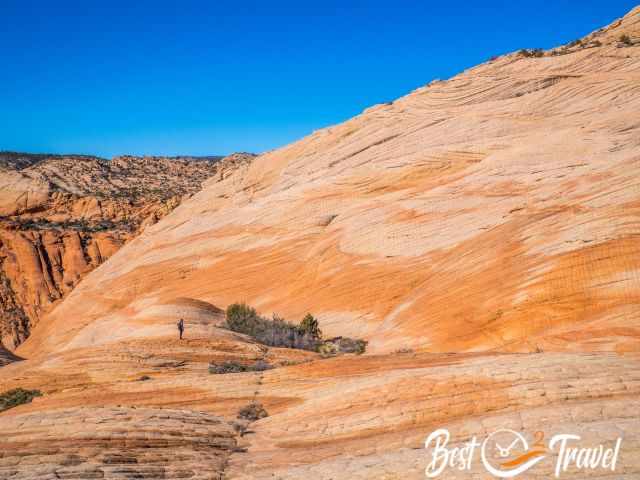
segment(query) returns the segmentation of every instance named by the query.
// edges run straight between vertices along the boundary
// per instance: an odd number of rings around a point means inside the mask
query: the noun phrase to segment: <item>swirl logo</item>
[[[528,470],[545,458],[546,452],[543,442],[544,436],[543,432],[536,432],[534,444],[530,447],[524,435],[509,429],[501,429],[494,432],[485,439],[481,448],[481,459],[487,471],[498,478],[512,478]]]

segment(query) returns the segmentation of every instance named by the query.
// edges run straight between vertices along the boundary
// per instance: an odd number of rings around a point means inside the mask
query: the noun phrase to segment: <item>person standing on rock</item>
[[[179,332],[179,337],[181,341],[183,339],[184,327],[184,322],[181,318],[177,324],[177,325]]]

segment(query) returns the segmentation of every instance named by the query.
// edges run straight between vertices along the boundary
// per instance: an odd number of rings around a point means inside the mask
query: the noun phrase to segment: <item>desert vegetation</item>
[[[253,364],[247,365],[234,361],[228,361],[218,364],[211,362],[208,369],[210,374],[224,374],[233,373],[256,372],[260,372],[275,368],[264,360],[259,360]]]
[[[557,56],[570,54],[583,49],[589,48],[600,47],[603,45],[601,41],[597,39],[586,39],[584,40],[580,39],[576,39],[563,46],[554,49],[550,51],[550,56]]]
[[[238,419],[245,420],[251,422],[259,420],[259,419],[268,417],[268,413],[260,402],[252,402],[239,410],[237,416]]]
[[[324,339],[317,319],[308,313],[299,324],[293,324],[275,314],[269,319],[258,315],[255,309],[243,303],[234,303],[226,309],[226,328],[236,332],[248,335],[264,345],[287,348],[294,348],[319,352],[325,356],[333,355],[341,353],[353,353],[360,354],[365,353],[367,342],[363,340],[340,337]]]
[[[226,312],[226,325],[230,330],[248,335],[264,345],[278,347],[293,348],[316,351],[321,343],[321,333],[317,325],[317,320],[308,314],[301,324],[295,325],[274,314],[270,320],[258,315],[255,309],[245,304],[236,303],[229,306]]]
[[[137,225],[129,219],[124,219],[117,222],[103,219],[94,222],[90,222],[85,219],[68,220],[59,222],[50,220],[45,218],[27,218],[25,219],[10,219],[5,221],[5,225],[20,230],[47,230],[74,231],[90,233],[109,231],[121,230],[129,232],[134,232],[137,227]]]
[[[522,49],[517,53],[521,56],[527,58],[533,57],[537,58],[542,57],[544,56],[544,52],[542,49],[538,48],[533,48],[535,49]]]
[[[318,350],[323,356],[331,356],[339,354],[350,353],[357,354],[359,355],[365,353],[367,342],[359,339],[353,339],[346,337],[336,337],[334,338],[323,341]]]
[[[0,394],[0,412],[16,407],[16,406],[29,403],[36,397],[42,396],[42,393],[38,390],[27,390],[20,388],[16,388]]]

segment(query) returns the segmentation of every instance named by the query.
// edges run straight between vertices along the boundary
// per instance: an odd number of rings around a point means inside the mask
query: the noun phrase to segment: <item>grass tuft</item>
[[[34,398],[43,395],[39,390],[27,390],[20,388],[16,388],[0,394],[0,412],[10,409],[23,404],[31,403]]]

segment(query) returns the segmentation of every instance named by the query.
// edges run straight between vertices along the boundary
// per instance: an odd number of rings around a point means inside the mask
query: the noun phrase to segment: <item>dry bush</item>
[[[619,41],[623,44],[629,46],[633,45],[632,44],[631,38],[626,34],[624,34],[620,36]]]
[[[259,360],[251,365],[244,365],[234,361],[226,361],[221,364],[210,363],[208,369],[210,374],[226,374],[233,373],[256,372],[264,371],[275,368],[271,365],[263,360]]]
[[[268,414],[261,403],[257,402],[253,402],[239,410],[237,417],[238,419],[242,419],[251,422],[256,421],[262,418],[268,417]]]

